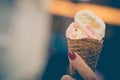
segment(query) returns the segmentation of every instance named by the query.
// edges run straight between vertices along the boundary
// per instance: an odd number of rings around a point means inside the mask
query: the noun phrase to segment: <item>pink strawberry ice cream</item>
[[[103,36],[104,38],[105,32],[105,25],[103,21],[98,17],[90,11],[86,10],[85,11],[81,11],[76,14],[74,20],[75,21],[71,23],[68,28],[66,32],[66,37],[72,39],[79,39],[88,38],[89,39],[90,38],[100,40],[102,40]]]
[[[66,34],[67,38],[73,39],[77,39],[90,38],[96,39],[95,32],[90,28],[92,27],[87,26],[84,28],[76,29],[79,28],[75,22],[72,22],[68,28]]]

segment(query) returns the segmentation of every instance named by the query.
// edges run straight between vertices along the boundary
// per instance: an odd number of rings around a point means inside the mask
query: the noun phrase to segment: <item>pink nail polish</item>
[[[69,52],[68,55],[71,60],[73,60],[77,57],[76,56],[73,52]]]

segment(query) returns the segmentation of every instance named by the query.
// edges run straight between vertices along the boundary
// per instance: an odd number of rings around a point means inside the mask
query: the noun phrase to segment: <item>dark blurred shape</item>
[[[60,80],[63,75],[66,74],[66,70],[68,65],[68,61],[67,56],[65,56],[61,54],[53,54],[48,61],[48,64],[46,68],[45,73],[43,76],[42,80]]]
[[[119,5],[120,1],[118,0],[70,0],[74,3],[81,3],[79,2],[91,3],[101,5],[113,7],[118,8],[120,8],[120,3]]]
[[[119,55],[120,51],[120,47],[119,49],[120,41],[119,43],[120,39],[120,35],[119,37],[120,31],[120,26],[116,26],[108,25],[107,24],[106,34],[107,33],[106,36],[107,38],[107,34],[110,34],[108,33],[107,32],[108,31],[110,30],[108,29],[112,29],[112,35],[104,41],[104,44],[102,52],[100,58],[98,66],[98,70],[102,72],[104,74],[105,80],[119,80],[120,78],[119,76],[120,70],[119,66],[120,68],[120,62],[119,64],[120,58],[119,59],[120,53]]]

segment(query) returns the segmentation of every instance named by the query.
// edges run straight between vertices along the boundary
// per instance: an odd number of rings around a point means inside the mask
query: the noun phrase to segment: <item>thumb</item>
[[[75,79],[68,75],[63,75],[65,76],[62,76],[61,80],[75,80]]]

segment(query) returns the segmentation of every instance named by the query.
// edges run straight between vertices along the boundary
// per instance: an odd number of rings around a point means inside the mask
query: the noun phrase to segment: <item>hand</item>
[[[70,63],[78,72],[84,80],[99,80],[94,73],[88,66],[84,61],[78,54],[71,52],[69,52],[68,55],[70,62]],[[75,79],[69,76],[69,75],[65,75],[60,79],[63,80],[75,80]]]
[[[61,79],[62,80],[75,80],[75,79],[68,75],[64,75]]]

